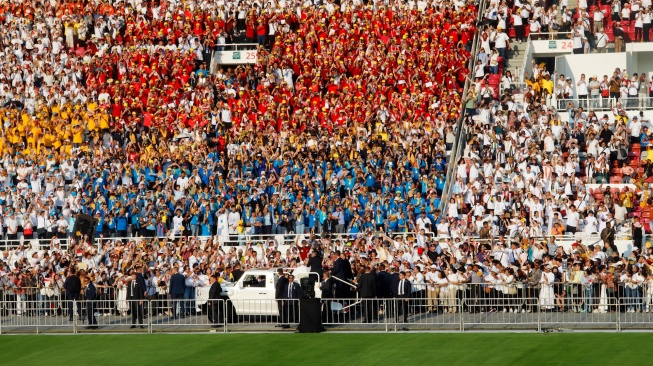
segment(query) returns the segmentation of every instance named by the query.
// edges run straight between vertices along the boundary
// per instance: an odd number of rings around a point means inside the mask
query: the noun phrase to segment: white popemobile
[[[242,315],[279,316],[278,308],[275,298],[275,286],[279,277],[277,273],[278,268],[247,269],[236,283],[224,282],[221,283],[222,290],[222,296],[229,299],[235,310],[237,315]],[[198,306],[204,305],[208,300],[208,295],[210,286],[205,286],[197,289],[197,295]],[[311,273],[302,271],[298,273],[297,269],[284,269],[284,271],[291,272],[295,277],[295,282],[299,284],[302,278],[308,277]],[[315,282],[314,293],[317,298],[321,297],[320,284],[319,280]]]

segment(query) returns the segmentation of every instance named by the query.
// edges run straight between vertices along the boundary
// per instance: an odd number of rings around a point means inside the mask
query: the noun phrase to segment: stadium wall
[[[627,53],[588,54],[576,54],[560,56],[556,57],[556,70],[559,75],[563,74],[567,77],[571,77],[574,84],[579,80],[581,74],[585,74],[588,78],[596,74],[601,81],[604,74],[605,75],[611,76],[615,68],[627,69],[628,60]]]

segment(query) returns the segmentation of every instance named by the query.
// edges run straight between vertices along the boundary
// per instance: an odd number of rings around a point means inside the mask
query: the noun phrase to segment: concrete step
[[[513,75],[517,75],[515,72],[517,68],[522,68],[523,64],[523,61],[526,56],[525,52],[526,50],[526,43],[519,43],[515,41],[511,43],[511,48],[508,52],[508,66],[507,70],[510,70]]]

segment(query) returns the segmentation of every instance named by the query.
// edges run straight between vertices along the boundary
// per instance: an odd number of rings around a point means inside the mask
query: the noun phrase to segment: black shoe
[[[70,321],[73,321],[73,319],[71,318],[67,319]]]
[[[94,329],[95,328],[91,326],[87,326],[87,327],[84,328],[88,330]]]
[[[135,327],[137,326],[133,325],[129,327],[131,328],[129,329],[132,329],[137,328]]]
[[[140,326],[141,329],[145,329],[147,327],[143,325]]]

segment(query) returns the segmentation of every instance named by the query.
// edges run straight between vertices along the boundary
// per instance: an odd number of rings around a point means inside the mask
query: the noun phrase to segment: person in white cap
[[[429,267],[429,271],[426,273],[425,278],[427,285],[427,313],[433,312],[437,312],[439,288],[437,285],[438,277],[437,267],[434,263]]]

